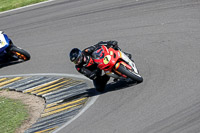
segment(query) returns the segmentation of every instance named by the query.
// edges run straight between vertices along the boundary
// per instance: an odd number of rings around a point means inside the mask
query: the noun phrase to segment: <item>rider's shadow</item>
[[[107,85],[104,92],[107,93],[105,92],[116,91],[122,89],[123,89],[133,86],[137,85],[137,82],[133,81],[122,80],[117,82],[112,82],[108,84]]]
[[[91,88],[87,90],[88,92],[88,94],[90,97],[103,94],[109,92],[116,91],[118,90],[127,88],[133,86],[137,85],[137,82],[133,81],[120,80],[122,81],[115,82],[111,82],[107,84],[105,90],[102,92],[97,92],[95,88]]]
[[[0,61],[0,68],[6,67],[12,65],[18,64],[24,62],[22,61],[13,61],[1,62],[1,59]]]

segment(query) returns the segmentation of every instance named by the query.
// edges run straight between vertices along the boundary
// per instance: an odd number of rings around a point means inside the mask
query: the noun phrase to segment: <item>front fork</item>
[[[128,65],[130,65],[132,69],[133,69],[135,73],[138,73],[138,71],[134,62],[132,60],[131,61],[127,55],[120,51],[121,57],[127,64],[128,62]],[[116,63],[115,67],[115,69],[117,65]]]

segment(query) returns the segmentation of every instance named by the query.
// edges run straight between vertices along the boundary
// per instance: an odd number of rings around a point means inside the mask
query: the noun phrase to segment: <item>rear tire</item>
[[[30,54],[24,50],[17,47],[13,47],[10,49],[10,53],[14,54],[16,56],[20,59],[24,61],[30,60]]]
[[[130,70],[123,65],[121,63],[119,67],[117,70],[124,75],[125,75],[129,78],[130,78],[135,81],[139,83],[143,82],[143,78],[138,74],[137,74],[132,70]]]

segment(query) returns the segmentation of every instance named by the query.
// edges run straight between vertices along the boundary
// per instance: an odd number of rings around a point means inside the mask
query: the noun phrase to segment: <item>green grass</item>
[[[12,9],[14,9],[20,7],[21,7],[32,4],[44,1],[47,1],[45,0],[0,0],[0,12],[5,11]]]
[[[17,100],[9,99],[4,97],[0,97],[0,132],[3,133],[14,133],[16,129],[20,127],[24,120],[26,120],[28,117],[28,110],[26,109],[26,105],[24,105],[21,101]]]

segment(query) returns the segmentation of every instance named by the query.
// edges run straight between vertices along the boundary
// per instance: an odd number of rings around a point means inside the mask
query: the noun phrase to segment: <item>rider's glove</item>
[[[95,47],[93,46],[91,46],[83,50],[84,53],[88,55],[92,54],[92,53],[95,49]]]
[[[108,41],[107,44],[112,45],[118,45],[118,42],[116,41]]]
[[[118,43],[117,41],[108,41],[107,44],[112,46],[115,50],[119,50]]]
[[[119,49],[118,45],[114,45],[113,48],[113,49],[118,50],[119,50]]]

